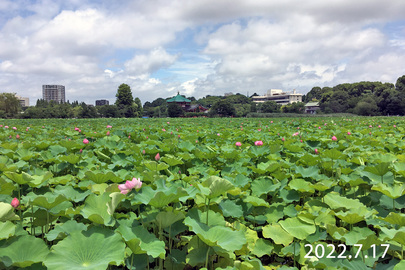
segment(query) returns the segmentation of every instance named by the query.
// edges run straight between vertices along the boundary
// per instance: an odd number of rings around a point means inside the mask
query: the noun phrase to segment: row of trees
[[[398,78],[396,84],[376,82],[365,82],[340,84],[332,88],[328,87],[314,87],[305,96],[303,101],[308,102],[312,100],[316,100],[319,101],[320,109],[325,113],[339,113],[346,112],[361,115],[405,115],[405,75]]]
[[[229,116],[244,117],[251,113],[305,113],[305,103],[312,101],[319,101],[320,113],[352,113],[360,115],[405,115],[405,75],[397,79],[397,84],[376,82],[365,82],[340,84],[333,87],[313,87],[303,98],[303,102],[294,103],[282,106],[273,101],[256,104],[251,100],[254,95],[250,97],[240,94],[225,96],[212,96],[208,95],[202,98],[186,97],[191,100],[191,105],[197,104],[210,109],[208,114],[201,113],[187,113],[174,103],[168,104],[167,99],[158,98],[151,102],[146,102],[143,107],[139,98],[133,98],[131,88],[126,84],[121,84],[118,88],[116,95],[116,101],[114,105],[92,106],[77,102],[59,104],[55,102],[47,102],[43,100],[38,100],[36,106],[27,108],[23,114],[19,114],[21,108],[15,94],[5,93],[0,94],[0,118],[9,117],[38,118],[64,118],[129,117],[171,117],[200,115],[217,116]]]

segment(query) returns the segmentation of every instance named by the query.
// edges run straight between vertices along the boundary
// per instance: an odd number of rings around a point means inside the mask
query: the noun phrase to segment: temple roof
[[[180,95],[179,92],[178,92],[177,96],[174,97],[166,101],[169,103],[174,102],[178,103],[183,102],[190,102],[192,101]]]

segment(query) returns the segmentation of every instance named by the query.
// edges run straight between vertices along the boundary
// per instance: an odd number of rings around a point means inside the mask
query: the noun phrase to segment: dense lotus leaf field
[[[405,269],[404,251],[405,237],[405,117],[319,118],[238,119],[234,118],[211,119],[205,118],[172,119],[0,120],[0,269],[261,269]]]

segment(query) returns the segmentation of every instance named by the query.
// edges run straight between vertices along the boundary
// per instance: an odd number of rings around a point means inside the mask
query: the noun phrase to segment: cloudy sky
[[[142,103],[161,97],[170,97],[179,92],[187,96],[202,97],[206,95],[221,95],[227,92],[246,94],[263,94],[269,89],[274,88],[306,94],[313,86],[332,86],[344,82],[377,81],[395,83],[398,77],[405,75],[405,0],[308,0],[304,1],[292,0],[127,0],[114,1],[110,0],[0,0],[0,92],[13,92],[30,98],[31,106],[42,97],[42,84],[61,84],[66,86],[66,98],[93,104],[96,99],[107,99],[113,104],[118,86],[122,83],[130,84],[134,97],[140,97]]]

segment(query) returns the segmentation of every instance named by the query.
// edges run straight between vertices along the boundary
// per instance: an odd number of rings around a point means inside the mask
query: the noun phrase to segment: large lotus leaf
[[[60,155],[59,160],[70,163],[71,164],[76,164],[80,161],[81,157],[80,155],[72,154],[71,154],[67,156],[61,156]]]
[[[402,227],[405,226],[405,214],[399,213],[390,212],[388,216],[383,219],[384,220],[394,225],[397,225]]]
[[[48,241],[52,241],[56,239],[62,239],[74,232],[78,231],[79,232],[87,230],[87,225],[78,222],[74,220],[70,220],[66,222],[65,222],[60,225],[55,226],[55,228],[47,233],[46,237]]]
[[[262,174],[271,173],[275,171],[280,167],[280,163],[273,161],[269,161],[265,163],[260,163],[256,166],[258,167],[252,166],[250,167],[253,171],[259,174]]]
[[[152,171],[159,171],[164,170],[168,168],[170,166],[164,163],[158,163],[155,161],[147,161],[145,162],[144,163],[145,167]]]
[[[12,160],[5,156],[0,156],[0,171],[4,172],[7,171],[15,171],[17,170],[17,166],[13,165],[15,163]]]
[[[393,164],[393,166],[396,172],[402,175],[403,176],[405,176],[405,162],[397,162]],[[0,169],[1,171],[1,167]]]
[[[9,221],[18,220],[19,220],[19,216],[14,213],[14,209],[15,210],[9,203],[0,202],[0,222],[11,220]]]
[[[144,186],[146,187],[142,187],[141,189],[131,201],[132,204],[145,204],[145,205],[149,204],[150,200],[155,196],[156,191],[154,190],[149,186]]]
[[[291,189],[296,190],[300,192],[305,192],[314,193],[315,191],[312,184],[309,182],[303,179],[301,179],[297,178],[292,180],[288,184]]]
[[[110,171],[106,173],[100,172],[95,172],[97,173],[90,171],[86,171],[85,176],[85,180],[90,180],[97,184],[101,184],[106,182],[108,181],[119,182],[123,180],[121,179],[114,174],[114,173]]]
[[[114,212],[119,203],[121,202],[124,197],[125,199],[125,195],[119,192],[114,192],[109,195],[112,199],[107,204],[107,211],[109,215],[113,215]]]
[[[17,226],[10,221],[6,221],[4,222],[0,222],[0,240],[9,238],[10,237],[14,235],[16,227]]]
[[[170,226],[176,222],[180,220],[185,218],[184,214],[182,212],[176,211],[172,211],[168,212],[161,212],[157,214],[156,219],[156,223],[163,228],[166,228]]]
[[[280,188],[280,183],[273,184],[273,183],[270,179],[262,178],[260,179],[254,180],[251,185],[252,195],[259,197],[260,196],[263,194],[266,194],[270,192],[273,192]]]
[[[243,216],[243,212],[242,207],[241,205],[237,205],[233,200],[225,200],[220,202],[219,206],[222,211],[224,216],[227,217],[232,216],[230,217],[238,218],[242,216]]]
[[[327,150],[323,151],[321,155],[323,156],[321,157],[331,158],[329,159],[335,160],[339,159],[345,156],[338,150],[336,149],[330,149],[332,150]]]
[[[261,238],[256,241],[253,251],[252,249],[252,254],[253,254],[259,257],[266,255],[270,256],[271,253],[274,248],[273,244],[269,241],[265,239]]]
[[[71,186],[62,185],[61,183],[61,185],[57,185],[54,190],[53,193],[62,195],[66,197],[69,200],[77,203],[83,201],[87,196],[91,194],[91,191],[89,190],[84,191],[76,189]]]
[[[56,156],[60,154],[65,153],[67,149],[64,147],[57,144],[56,145],[52,145],[49,147],[50,153],[54,156]]]
[[[181,187],[176,188],[178,189],[168,189],[163,191],[159,191],[155,193],[154,197],[149,201],[149,204],[155,207],[160,208],[168,205],[173,202],[178,202],[179,198],[187,195],[187,192]]]
[[[161,158],[161,162],[162,161],[166,163],[170,166],[174,166],[182,164],[184,164],[184,162],[180,159],[171,155],[167,154],[165,156]]]
[[[33,236],[27,235],[25,236],[21,236],[10,239],[2,246],[0,248],[0,259],[7,267],[11,266],[22,267],[22,268],[27,267],[37,262],[41,262],[45,259],[49,252],[48,248],[42,239]]]
[[[107,204],[109,203],[111,199],[108,193],[104,193],[101,195],[97,195],[93,194],[88,196],[85,201],[85,205],[81,212],[82,216],[86,218],[95,223],[104,225],[109,226],[114,226],[115,221],[112,217],[108,212],[108,208]]]
[[[302,177],[307,178],[317,179],[319,175],[318,170],[320,169],[316,166],[313,166],[306,168],[299,166],[297,166],[295,170],[297,172],[295,173],[301,174]]]
[[[368,208],[363,207],[362,208],[354,209],[349,209],[351,210],[345,212],[341,211],[337,212],[335,215],[339,218],[345,222],[350,224],[354,224],[364,220],[370,216],[374,214],[378,213],[375,209],[371,210],[366,209]]]
[[[225,193],[234,188],[233,184],[229,181],[225,179],[215,176],[210,176],[209,178],[202,183],[202,185],[209,188],[210,189],[210,193],[207,197],[207,198],[212,199],[217,197]]]
[[[264,227],[263,228],[263,236],[266,238],[272,239],[276,244],[281,244],[285,246],[289,245],[292,241],[293,241],[294,237],[286,231],[279,225],[278,224],[274,224],[272,225],[268,225]]]
[[[34,157],[35,155],[35,153],[29,150],[24,148],[21,148],[17,150],[16,153],[17,154],[19,159],[26,161],[27,161]]]
[[[142,226],[136,225],[132,225],[128,226],[127,222],[122,222],[117,230],[122,236],[128,246],[134,254],[147,254],[155,258],[159,257],[163,259],[165,256],[165,243],[159,240],[155,235],[151,233],[146,229]]]
[[[30,182],[35,180],[32,176],[27,173],[23,172],[20,174],[21,173],[12,172],[6,171],[8,172],[4,172],[5,177],[6,176],[13,181],[18,184],[22,185],[30,183]]]
[[[392,199],[396,199],[402,196],[403,195],[405,195],[405,185],[403,184],[399,184],[389,185],[381,183],[375,185],[370,189],[375,190],[376,190],[391,198]]]
[[[271,205],[270,208],[265,211],[265,215],[269,224],[276,222],[282,218],[284,217],[284,212],[283,210],[285,206],[286,205],[276,204],[275,203]]]
[[[14,191],[16,187],[14,186],[16,185],[11,182],[9,182],[2,178],[0,178],[0,194],[11,195],[13,191]]]
[[[383,162],[385,163],[380,163],[374,166],[366,166],[363,170],[374,174],[380,176],[384,176],[387,172],[391,171],[389,169],[389,163]]]
[[[24,199],[26,200],[30,200],[32,205],[35,205],[42,208],[49,210],[55,207],[61,203],[67,201],[67,199],[64,195],[58,194],[54,194],[50,192],[38,196],[33,193],[28,194]]]
[[[198,236],[194,236],[188,243],[187,245],[188,249],[188,253],[186,257],[186,262],[192,266],[196,266],[205,262],[207,251],[211,256],[211,252],[209,252],[209,249],[212,250],[212,248],[211,248],[199,239]]]
[[[373,163],[389,163],[393,162],[397,160],[397,157],[394,155],[390,153],[376,153],[374,154],[369,156],[369,161]]]
[[[264,200],[260,198],[252,196],[247,196],[247,197],[243,199],[243,201],[250,204],[254,206],[262,206],[269,207],[269,204]]]
[[[405,269],[405,260],[402,260],[398,263],[397,263],[393,269],[394,270],[400,270]]]
[[[51,251],[47,258],[43,262],[48,269],[54,269],[58,270],[85,269],[90,270],[107,269],[109,264],[118,265],[123,262],[125,254],[125,245],[120,235],[110,230],[96,227],[86,232],[74,232],[57,244],[53,246]]]
[[[360,200],[355,199],[351,199],[341,196],[336,192],[331,192],[324,196],[324,202],[329,205],[332,209],[340,209],[338,208],[353,209],[363,208],[366,206],[359,201]]]
[[[280,226],[292,236],[301,240],[303,240],[308,236],[311,234],[315,233],[316,229],[315,225],[313,224],[309,224],[302,221],[299,218],[295,217],[293,218],[289,218],[285,220],[283,220],[279,222]]]
[[[243,231],[235,231],[228,227],[222,226],[209,226],[194,219],[187,216],[183,223],[190,227],[190,230],[196,233],[203,242],[210,246],[218,246],[228,251],[234,251],[242,248],[246,241]]]
[[[367,227],[354,227],[353,229],[344,235],[344,239],[346,240],[346,244],[352,246],[355,244],[356,244],[361,240],[367,239],[367,237],[368,237],[375,234],[375,232],[374,232]]]

